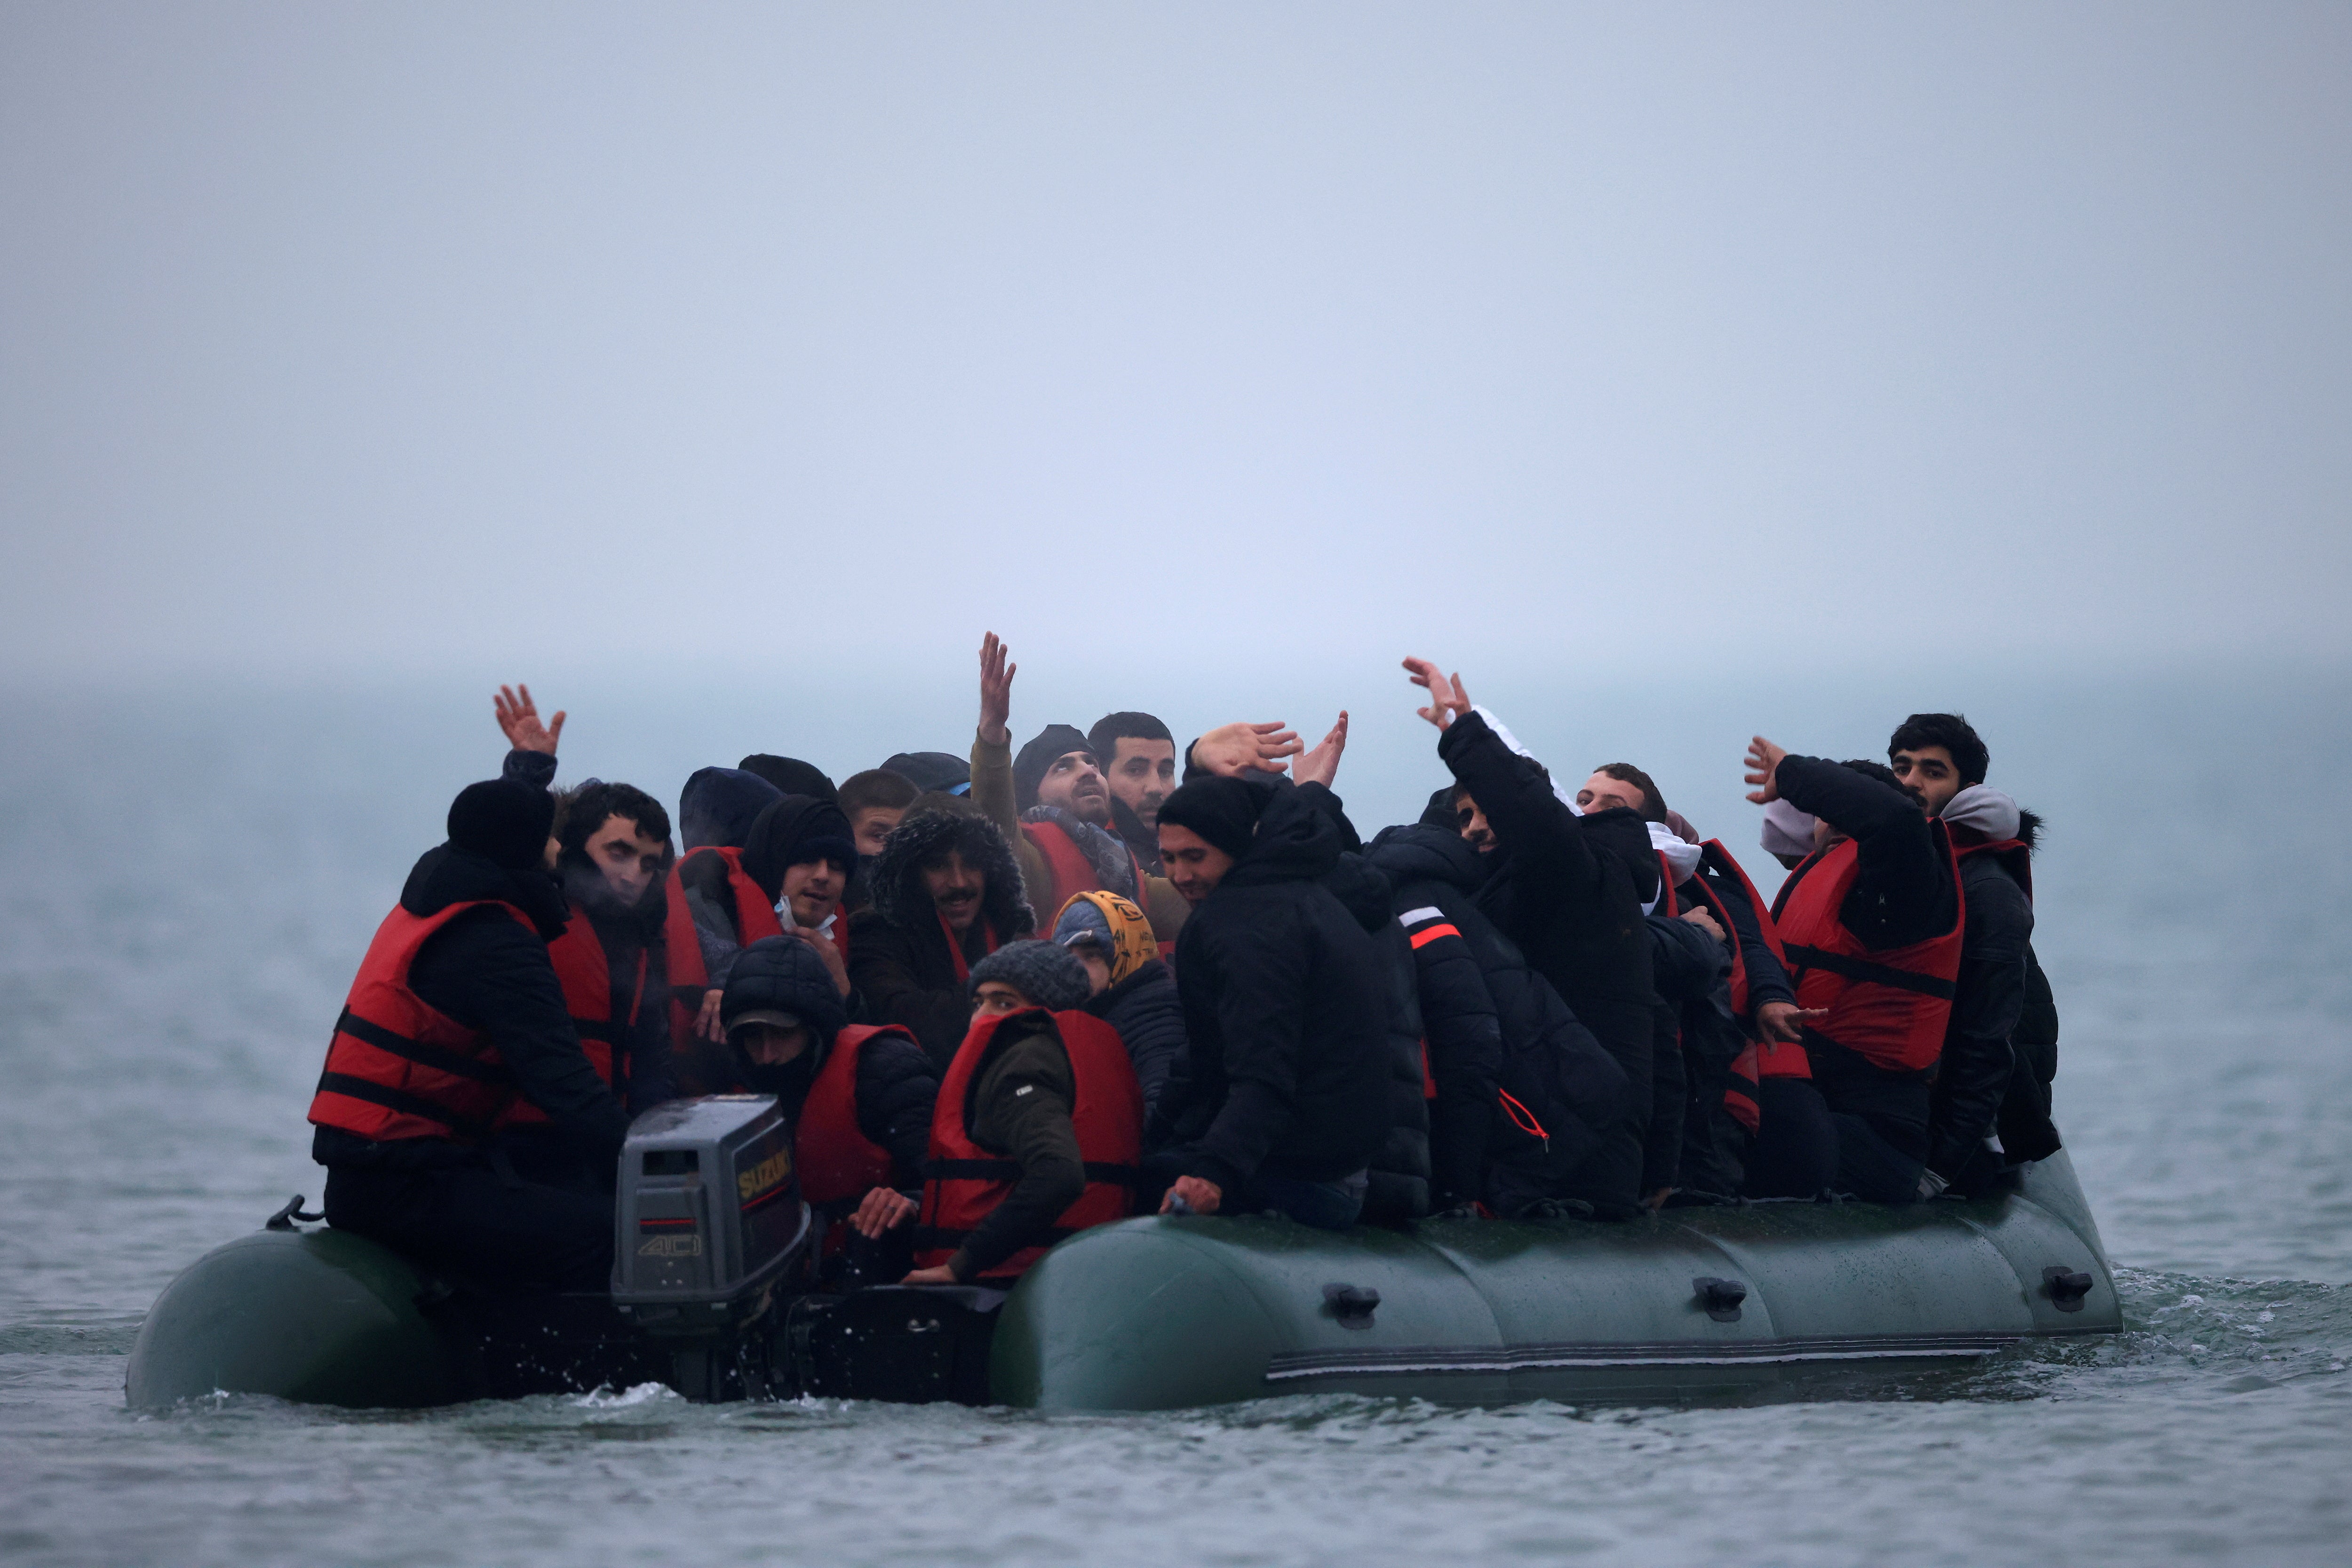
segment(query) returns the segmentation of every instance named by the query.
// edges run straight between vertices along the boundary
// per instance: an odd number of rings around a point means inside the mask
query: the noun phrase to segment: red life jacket
[[[794,1134],[795,1155],[805,1201],[825,1220],[824,1250],[830,1256],[846,1244],[846,1219],[871,1189],[892,1185],[892,1161],[888,1150],[866,1138],[859,1128],[856,1113],[856,1075],[860,1052],[869,1040],[888,1033],[913,1041],[914,1037],[901,1026],[850,1026],[838,1032],[809,1090]]]
[[[1050,908],[1037,911],[1039,925],[1048,931],[1069,899],[1079,893],[1094,891],[1117,892],[1103,883],[1092,863],[1063,828],[1053,822],[1024,822],[1023,833],[1045,859],[1051,880]],[[1147,876],[1131,850],[1125,851],[1134,870],[1135,892],[1126,895],[1142,908]]]
[[[1966,903],[1958,883],[1957,857],[1942,822],[1930,824],[1935,843],[1949,867],[1957,909],[1949,930],[1897,949],[1873,951],[1843,925],[1840,911],[1859,870],[1859,844],[1849,839],[1809,858],[1792,873],[1776,900],[1774,917],[1792,973],[1800,1007],[1830,1010],[1815,1033],[1829,1042],[1857,1053],[1884,1071],[1916,1074],[1930,1069],[1940,1056],[1959,968]]]
[[[641,948],[625,1017],[617,1014],[612,996],[608,959],[585,910],[573,901],[564,931],[549,944],[549,954],[585,1057],[609,1090],[620,1081],[615,1067],[639,1016],[647,972],[647,956]],[[547,1113],[519,1096],[499,1118],[499,1126],[548,1123]]]
[[[690,1051],[694,1040],[693,1023],[709,983],[680,873],[686,862],[703,854],[715,854],[725,862],[729,886],[733,895],[738,943],[742,947],[765,937],[783,935],[773,903],[742,868],[740,848],[708,846],[690,852],[667,875],[665,927],[668,981],[672,988],[672,1032],[677,1050]]]
[[[1749,993],[1749,980],[1737,924],[1731,920],[1726,894],[1712,880],[1703,875],[1696,880],[1717,918],[1734,937],[1729,988],[1733,1010],[1748,1034],[1748,1040],[1732,1064],[1725,1102],[1727,1111],[1751,1134],[1759,1127],[1758,1085],[1760,1076],[1809,1077],[1810,1066],[1801,1044],[1760,1041],[1754,1028]],[[1777,960],[1786,958],[1768,905],[1732,854],[1717,839],[1702,844],[1702,869],[1715,871],[1736,889],[1754,917],[1759,933]]]
[[[1072,1117],[1087,1181],[1079,1198],[1060,1215],[1048,1241],[1019,1250],[984,1277],[1000,1282],[1018,1276],[1042,1256],[1049,1244],[1086,1228],[1116,1220],[1129,1213],[1140,1155],[1141,1097],[1126,1049],[1114,1027],[1083,1011],[1055,1011],[1051,1016],[1070,1061],[1075,1090]],[[1010,1018],[1034,1019],[1034,1012],[986,1017],[972,1026],[941,1083],[935,1111],[914,1260],[919,1268],[940,1267],[1012,1190],[1020,1175],[1019,1166],[974,1144],[967,1130],[973,1097],[998,1028]]]
[[[382,923],[368,948],[333,1033],[308,1120],[373,1141],[429,1137],[469,1143],[485,1135],[517,1095],[516,1085],[486,1031],[464,1026],[425,1003],[409,986],[409,971],[425,941],[465,911],[486,907],[500,909],[536,934],[526,914],[500,899],[456,902],[426,917],[396,907]]]

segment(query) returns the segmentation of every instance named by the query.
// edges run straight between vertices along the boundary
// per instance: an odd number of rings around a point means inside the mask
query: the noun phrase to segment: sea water
[[[2020,1346],[1970,1370],[1742,1408],[1448,1407],[1340,1396],[1129,1417],[816,1402],[695,1407],[655,1386],[414,1413],[345,1412],[225,1396],[156,1413],[125,1408],[121,1376],[141,1315],[175,1270],[319,1183],[301,1114],[355,959],[457,787],[498,764],[480,695],[194,690],[135,699],[26,691],[0,706],[0,1561],[32,1563],[1394,1563],[1519,1562],[1828,1563],[2329,1563],[2352,1560],[2352,871],[2347,684],[2305,677],[2231,683],[2126,682],[1913,694],[1622,693],[1603,701],[1517,691],[1506,714],[1530,744],[1574,750],[1563,774],[1620,758],[1650,766],[1675,804],[1746,852],[1756,821],[1738,798],[1737,757],[1751,727],[1801,749],[1872,756],[1906,706],[1964,699],[1995,747],[1995,777],[2053,823],[2036,871],[2041,950],[2064,1019],[2056,1113],[2120,1274],[2127,1332],[2111,1338]],[[781,709],[741,735],[743,707],[652,695],[573,719],[565,777],[632,777],[669,799],[690,767],[760,749],[797,752],[841,774],[898,748],[959,748],[960,735],[876,705],[850,724]],[[1411,816],[1438,777],[1426,731],[1357,703],[1358,738],[1339,783],[1361,827]]]

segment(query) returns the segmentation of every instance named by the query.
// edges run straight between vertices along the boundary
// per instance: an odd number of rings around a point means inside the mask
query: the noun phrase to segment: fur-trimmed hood
[[[982,915],[1001,941],[1032,936],[1037,924],[1026,898],[1018,862],[996,826],[984,817],[922,808],[901,821],[872,863],[870,884],[876,911],[891,925],[913,933],[932,919],[932,904],[920,878],[921,866],[953,851],[960,851],[966,862],[982,873],[986,883],[982,903]]]

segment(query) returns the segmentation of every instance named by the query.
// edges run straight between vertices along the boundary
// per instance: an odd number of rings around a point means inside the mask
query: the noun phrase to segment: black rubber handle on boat
[[[1727,1322],[1739,1321],[1742,1307],[1748,1288],[1741,1281],[1712,1277],[1698,1277],[1692,1281],[1693,1291],[1713,1321]]]
[[[1323,1287],[1323,1297],[1328,1308],[1345,1328],[1366,1329],[1370,1327],[1373,1314],[1381,1299],[1378,1289],[1330,1282]]]
[[[306,1196],[297,1194],[265,1222],[265,1229],[289,1231],[295,1229],[295,1221],[316,1222],[324,1219],[324,1213],[310,1213],[302,1211],[302,1206],[306,1201]]]
[[[2083,1311],[2085,1299],[2095,1284],[2095,1277],[2089,1273],[2053,1265],[2043,1269],[2042,1276],[2045,1292],[2058,1310],[2070,1312]]]

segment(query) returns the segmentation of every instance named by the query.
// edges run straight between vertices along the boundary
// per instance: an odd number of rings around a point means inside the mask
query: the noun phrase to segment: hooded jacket
[[[1439,756],[1476,801],[1497,839],[1488,875],[1477,894],[1477,907],[1520,949],[1619,1065],[1632,1091],[1628,1105],[1602,1136],[1579,1189],[1604,1211],[1630,1212],[1638,1198],[1647,1127],[1657,1001],[1652,976],[1652,937],[1643,922],[1643,905],[1654,898],[1660,876],[1646,827],[1635,812],[1620,809],[1578,816],[1557,796],[1542,766],[1514,752],[1480,714],[1458,717],[1439,737]]]
[[[1192,915],[1180,939],[1176,967],[1188,1038],[1186,1081],[1169,1089],[1160,1111],[1168,1132],[1183,1145],[1180,1171],[1227,1186],[1264,1174],[1309,1181],[1335,1181],[1364,1170],[1387,1138],[1391,1125],[1388,987],[1376,941],[1321,881],[1337,868],[1344,837],[1312,799],[1319,786],[1283,786],[1269,792],[1252,845]]]
[[[996,946],[1032,935],[1035,922],[1024,893],[1019,866],[1001,832],[983,817],[919,805],[895,830],[874,862],[870,881],[875,904],[852,917],[849,973],[871,1022],[900,1024],[913,1031],[941,1073],[952,1061],[967,1031],[971,1006],[946,928],[923,883],[922,866],[955,850],[985,878],[980,915],[960,940],[964,972]]]
[[[761,1009],[800,1017],[819,1043],[817,1048],[779,1067],[751,1064],[731,1047],[724,1054],[732,1079],[712,1085],[714,1093],[740,1090],[774,1094],[797,1134],[812,1086],[834,1051],[836,1038],[849,1019],[829,972],[804,942],[790,936],[765,938],[745,949],[727,984],[723,1007],[725,1018]],[[887,1033],[872,1036],[858,1052],[855,1082],[856,1126],[864,1138],[890,1153],[893,1183],[906,1189],[920,1186],[939,1078],[926,1052],[901,1035]]]
[[[1477,1200],[1507,1216],[1541,1198],[1595,1198],[1591,1161],[1604,1130],[1622,1119],[1627,1096],[1624,1072],[1516,946],[1501,935],[1475,902],[1489,873],[1489,862],[1449,826],[1418,825],[1389,828],[1376,838],[1366,858],[1387,875],[1416,960],[1435,1099],[1432,1106],[1433,1204],[1442,1208]]]
[[[539,869],[512,870],[445,842],[419,858],[403,888],[400,905],[413,915],[429,916],[462,901],[498,900],[522,909],[536,928],[528,931],[502,910],[486,907],[461,913],[425,942],[409,971],[408,984],[423,1002],[463,1026],[486,1031],[523,1098],[548,1114],[554,1128],[608,1177],[627,1130],[628,1117],[590,1063],[580,1043],[545,945],[566,923],[567,906],[554,882]],[[435,1137],[373,1142],[323,1125],[314,1133],[313,1156],[320,1165],[417,1170],[476,1158],[464,1145]]]
[[[1929,1111],[1927,1169],[1948,1184],[1959,1183],[1970,1166],[1984,1164],[1983,1139],[1994,1130],[2019,1070],[2014,1038],[2026,1010],[2034,915],[2028,888],[2018,877],[2007,852],[1969,850],[1994,841],[1966,826],[1951,825],[1964,897],[1964,932],[1959,972]],[[2038,836],[2039,821],[2021,812],[2013,833],[2029,855]]]

